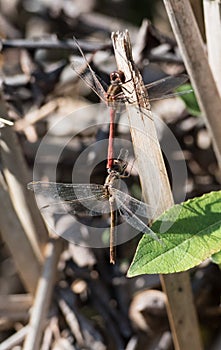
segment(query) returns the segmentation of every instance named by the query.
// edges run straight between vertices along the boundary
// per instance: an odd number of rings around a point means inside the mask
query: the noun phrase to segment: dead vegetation
[[[164,35],[149,22],[144,21],[140,29],[119,19],[95,11],[96,2],[67,2],[58,1],[53,3],[24,1],[20,0],[14,6],[1,2],[2,10],[0,19],[1,35],[1,115],[14,121],[14,127],[1,128],[0,229],[1,236],[0,279],[0,350],[13,349],[118,349],[174,349],[166,310],[165,299],[158,276],[145,276],[129,279],[125,276],[140,237],[139,235],[117,247],[117,265],[109,266],[109,249],[90,248],[86,245],[73,245],[55,235],[42,219],[32,193],[27,190],[27,183],[32,180],[32,173],[38,148],[46,134],[46,149],[50,151],[38,158],[37,174],[39,178],[48,181],[56,168],[56,181],[61,182],[71,182],[72,168],[79,156],[92,144],[108,137],[108,118],[102,112],[98,123],[96,114],[79,113],[79,108],[99,101],[79,80],[70,67],[70,62],[78,53],[73,51],[73,34],[77,37],[95,72],[108,84],[108,74],[116,68],[110,38],[112,30],[128,27],[134,48],[134,59],[141,72],[145,83],[156,80],[167,74],[178,74],[186,71],[175,41]],[[187,164],[188,176],[187,199],[220,188],[220,176],[210,137],[202,119],[190,114],[182,101],[177,98],[157,101],[152,108],[170,127],[181,147]],[[206,349],[220,349],[220,272],[217,266],[208,261],[190,272],[195,304]],[[90,234],[91,226],[109,228],[108,216],[77,221],[71,229],[71,235]],[[93,169],[90,180],[94,183],[103,183],[106,173],[104,160]],[[138,194],[139,178],[133,172],[126,185],[133,193]],[[93,165],[88,151],[85,165],[79,171],[79,180]],[[71,226],[67,218],[59,222],[61,233],[69,234]],[[120,128],[116,130],[118,137],[130,140],[129,128]],[[97,159],[102,159],[102,150],[96,147],[95,152]],[[127,235],[128,227],[124,226],[119,235]],[[178,187],[181,193],[185,190],[182,182]],[[117,2],[111,9],[117,11]],[[50,128],[58,121],[58,127]],[[165,130],[161,130],[163,139]]]

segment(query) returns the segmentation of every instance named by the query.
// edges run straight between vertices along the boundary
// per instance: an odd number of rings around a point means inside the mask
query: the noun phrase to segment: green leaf
[[[211,258],[213,262],[219,265],[221,265],[221,251],[220,251],[217,253],[213,254]]]
[[[131,277],[143,274],[149,274],[160,273],[164,274],[185,271],[199,264],[207,258],[221,249],[221,191],[204,194],[203,196],[189,200],[179,205],[174,206],[160,216],[154,223],[151,228],[161,239],[164,244],[159,244],[146,234],[142,238],[138,246],[133,260],[128,272],[127,276]]]
[[[189,113],[194,116],[200,116],[201,114],[201,112],[194,92],[189,92],[191,93],[185,94],[180,96],[184,102]],[[185,84],[176,89],[179,92],[187,91],[193,88],[192,87],[190,84]]]

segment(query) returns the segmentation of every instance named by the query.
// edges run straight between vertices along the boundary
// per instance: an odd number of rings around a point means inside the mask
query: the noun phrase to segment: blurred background
[[[34,179],[48,181],[55,168],[57,182],[71,182],[74,164],[80,155],[92,144],[108,138],[108,116],[103,112],[85,113],[83,108],[91,106],[100,99],[79,78],[71,68],[71,62],[78,60],[84,63],[72,36],[77,38],[82,49],[96,74],[108,85],[109,75],[116,67],[111,42],[111,32],[128,29],[133,47],[134,59],[142,74],[145,84],[170,75],[186,73],[182,58],[170,27],[165,9],[162,1],[117,0],[113,1],[77,0],[14,0],[8,1],[0,0],[1,72],[1,116],[7,116],[14,124],[17,145],[10,144],[12,157],[2,147],[1,169],[7,184],[6,196],[15,192],[12,184],[8,183],[6,162],[14,163],[14,176],[19,180],[25,199],[30,195],[26,193],[26,184],[33,179],[33,169],[39,145],[44,142],[47,153],[40,157]],[[157,275],[142,276],[130,279],[125,276],[140,238],[139,234],[132,239],[117,248],[117,262],[115,266],[109,265],[109,249],[96,249],[66,243],[59,261],[57,277],[45,328],[41,338],[40,349],[164,349],[174,349],[165,306],[165,298]],[[160,100],[151,104],[153,113],[164,122],[166,127],[159,130],[160,142],[165,141],[168,126],[181,147],[165,161],[173,188],[173,177],[169,163],[185,161],[187,177],[179,181],[173,189],[176,202],[212,191],[220,189],[220,176],[210,139],[193,92],[182,97],[174,97]],[[16,263],[16,255],[24,249],[18,235],[13,249],[2,224],[0,228],[2,235],[0,242],[0,342],[22,329],[28,322],[33,299],[27,292],[31,290],[22,281],[20,269]],[[190,272],[195,302],[205,349],[218,350],[220,345],[220,299],[221,281],[219,267],[208,260]],[[61,235],[65,232],[83,232],[90,236],[90,227],[104,227],[102,239],[108,238],[109,217],[104,215],[100,217],[82,219],[76,227],[70,227],[69,221],[64,218],[59,224]],[[97,147],[93,151],[94,166],[90,176],[90,182],[103,184],[106,175],[106,161],[101,154],[104,150]],[[140,198],[141,192],[138,173],[133,171],[126,184],[132,196]],[[194,10],[203,38],[204,31],[201,1],[192,1]],[[131,142],[129,127],[124,128],[116,125],[116,135],[120,138]],[[88,173],[91,163],[91,154],[88,150],[86,160],[79,172],[79,179]],[[11,134],[2,130],[2,146],[9,141]],[[120,226],[119,235],[127,235],[130,226]],[[36,230],[41,249],[47,239],[40,237],[40,230]],[[24,337],[9,349],[21,349]],[[3,299],[7,295],[16,295],[15,301]],[[31,265],[31,261],[25,261],[23,269]],[[191,89],[189,82],[182,89]],[[61,156],[56,156],[62,147]],[[133,162],[133,149],[130,153]],[[24,162],[20,164],[20,156]],[[6,211],[1,214],[6,217]]]

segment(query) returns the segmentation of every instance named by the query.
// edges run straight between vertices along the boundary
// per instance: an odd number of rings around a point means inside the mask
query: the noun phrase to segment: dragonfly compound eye
[[[121,71],[115,71],[111,73],[110,76],[111,84],[121,84],[125,82],[125,76],[123,72]]]

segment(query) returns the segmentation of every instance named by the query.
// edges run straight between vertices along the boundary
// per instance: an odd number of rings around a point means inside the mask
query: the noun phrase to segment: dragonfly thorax
[[[116,187],[120,186],[119,185],[119,181],[118,180],[125,177],[125,172],[128,164],[125,160],[119,159],[114,159],[113,161],[113,165],[111,169],[108,169],[108,175],[105,181],[104,187],[107,194],[108,195],[110,195],[109,190],[109,188]]]
[[[125,76],[123,72],[121,71],[115,71],[110,74],[110,85],[106,93],[106,98],[108,102],[113,102],[115,101],[117,96],[122,93],[122,89],[121,87],[125,82]]]

